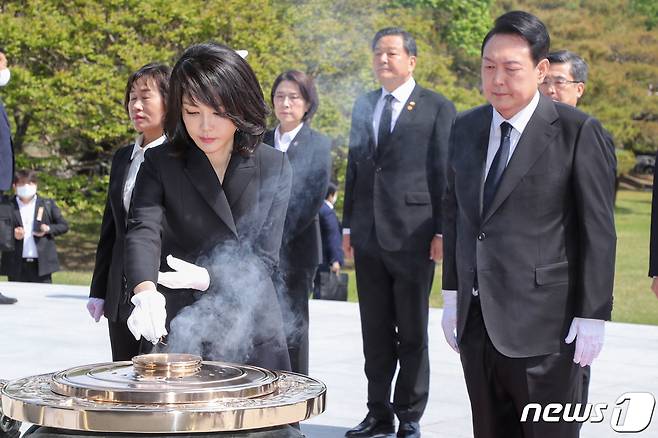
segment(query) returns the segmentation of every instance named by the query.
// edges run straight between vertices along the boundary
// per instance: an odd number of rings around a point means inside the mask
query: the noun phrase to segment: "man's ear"
[[[579,100],[583,95],[585,90],[585,84],[582,82],[580,82],[576,84],[577,96]]]

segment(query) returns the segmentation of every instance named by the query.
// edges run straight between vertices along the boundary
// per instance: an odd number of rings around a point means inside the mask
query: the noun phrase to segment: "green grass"
[[[647,276],[651,201],[651,193],[645,192],[619,191],[616,212],[616,222],[618,238],[613,321],[640,323],[658,325],[658,301],[650,289],[650,280]],[[100,217],[83,217],[67,218],[71,226],[71,231],[58,239],[57,244],[61,262],[64,270],[53,275],[53,282],[60,284],[89,285],[100,224]],[[442,306],[440,291],[441,287],[440,267],[437,265],[430,301],[431,306],[436,307]],[[352,269],[345,269],[350,276],[348,295],[349,301],[357,301],[355,276]]]

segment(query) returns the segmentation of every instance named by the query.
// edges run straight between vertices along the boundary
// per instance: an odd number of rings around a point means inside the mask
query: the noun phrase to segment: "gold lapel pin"
[[[412,101],[408,103],[407,109],[408,111],[412,111],[414,108],[416,104],[415,101]]]

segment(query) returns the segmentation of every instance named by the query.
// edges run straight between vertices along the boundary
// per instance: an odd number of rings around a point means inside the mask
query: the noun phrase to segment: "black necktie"
[[[393,95],[389,94],[385,96],[384,105],[380,118],[379,123],[378,131],[377,144],[378,148],[386,145],[390,137],[391,132],[392,109],[392,105]]]
[[[508,162],[510,150],[510,135],[512,127],[507,121],[500,124],[501,136],[500,146],[495,155],[484,184],[483,201],[483,206],[482,213],[485,214],[487,212],[496,192],[499,183]]]

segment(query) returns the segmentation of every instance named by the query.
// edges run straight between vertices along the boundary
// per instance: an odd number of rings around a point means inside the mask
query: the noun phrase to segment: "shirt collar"
[[[501,123],[505,121],[511,124],[514,129],[521,134],[522,134],[530,119],[538,106],[540,96],[537,90],[535,94],[528,105],[527,105],[509,119],[505,119],[498,111],[494,109],[493,114],[492,123],[495,128],[499,129]]]
[[[161,145],[166,140],[166,136],[163,135],[155,140],[146,145],[142,149],[141,145],[143,141],[143,134],[136,137],[131,155],[131,161],[133,160],[137,153],[144,152],[148,149]]]
[[[390,93],[383,87],[381,89],[381,95],[380,99],[383,99],[386,95],[390,94],[399,102],[404,103],[408,100],[414,89],[416,85],[415,79],[412,76],[404,83]]]
[[[326,200],[324,201],[327,206],[333,210],[334,208],[333,204],[330,202]]]
[[[294,129],[283,134],[280,133],[280,125],[276,127],[275,134],[275,142],[280,143],[289,144],[297,135],[302,128],[304,124],[303,122],[296,127]]]

